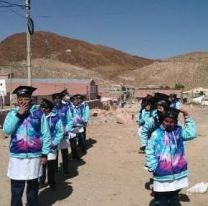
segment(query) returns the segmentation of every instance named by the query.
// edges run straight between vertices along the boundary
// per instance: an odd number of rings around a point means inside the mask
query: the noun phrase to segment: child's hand
[[[29,107],[27,103],[24,103],[20,104],[19,114],[22,115],[23,115],[28,111]]]
[[[41,159],[41,165],[46,165],[47,163],[47,158],[43,157]]]
[[[186,120],[187,116],[188,118],[188,112],[184,110],[180,110]]]

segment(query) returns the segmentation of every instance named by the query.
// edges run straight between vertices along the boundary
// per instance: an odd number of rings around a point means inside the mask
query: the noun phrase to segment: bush
[[[174,88],[177,89],[184,89],[186,87],[182,84],[178,83],[177,85],[176,83]]]

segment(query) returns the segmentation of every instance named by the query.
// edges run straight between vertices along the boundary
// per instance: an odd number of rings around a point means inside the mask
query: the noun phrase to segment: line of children
[[[85,103],[83,95],[78,94],[71,97],[69,97],[69,94],[67,90],[64,90],[59,93],[54,94],[53,96],[55,107],[54,107],[57,111],[63,123],[65,132],[64,137],[59,146],[59,149],[61,149],[62,155],[64,174],[66,175],[68,174],[67,170],[68,170],[68,148],[70,145],[71,149],[71,158],[77,160],[81,159],[80,158],[80,154],[78,149],[78,145],[80,147],[83,155],[87,153],[86,146],[86,140],[84,130],[89,120],[89,106]],[[57,157],[57,162],[58,160],[58,155]],[[57,164],[58,166],[58,161]]]
[[[87,124],[89,119],[89,108],[83,101],[83,95],[75,95],[71,97],[71,103],[67,103],[67,93],[65,90],[59,93],[53,95],[54,106],[49,100],[43,99],[40,106],[34,105],[31,100],[31,96],[35,88],[24,86],[20,86],[14,90],[13,94],[17,94],[17,107],[9,112],[5,120],[3,127],[5,134],[11,135],[9,164],[8,169],[8,175],[11,179],[11,190],[12,194],[11,201],[12,206],[22,206],[22,195],[27,181],[27,201],[29,206],[38,206],[38,178],[44,183],[46,178],[46,166],[44,166],[44,176],[41,178],[43,165],[46,165],[48,157],[48,182],[51,188],[55,189],[55,161],[57,145],[63,150],[62,154],[63,162],[63,170],[66,175],[68,171],[68,155],[69,137],[73,154],[74,150],[77,156],[77,139],[82,153],[86,155],[86,141],[84,135],[84,128]],[[178,125],[178,115],[180,111],[169,107],[170,103],[165,95],[155,94],[154,99],[157,111],[154,115],[150,115],[151,108],[153,103],[149,100],[144,104],[149,118],[142,114],[143,117],[139,120],[141,125],[143,118],[145,124],[142,124],[141,134],[145,143],[144,145],[146,156],[146,164],[149,171],[153,173],[154,182],[155,206],[179,206],[179,201],[178,194],[179,190],[188,185],[187,172],[187,163],[185,158],[183,142],[196,138],[196,125],[186,112],[183,112],[185,123],[185,129]]]
[[[72,157],[79,159],[78,152],[78,142],[83,154],[86,154],[86,139],[84,133],[84,128],[87,124],[89,119],[89,106],[83,101],[84,97],[81,95],[76,95],[71,98],[71,102],[69,102],[69,95],[67,90],[52,95],[53,103],[47,99],[42,99],[40,106],[36,105],[32,103],[32,94],[37,88],[26,86],[19,86],[12,93],[17,95],[17,100],[16,107],[9,112],[6,117],[4,122],[3,129],[4,133],[11,136],[10,147],[10,155],[8,169],[8,176],[11,180],[11,206],[22,206],[22,196],[24,191],[25,183],[27,181],[27,190],[26,194],[28,206],[39,206],[38,195],[39,186],[46,186],[46,167],[48,170],[47,177],[50,188],[54,190],[56,185],[55,178],[55,174],[57,166],[57,149],[60,149],[62,153],[63,167],[63,171],[65,175],[69,175],[68,164],[69,158],[68,147],[71,145]]]
[[[141,152],[144,152],[147,144],[147,142],[150,137],[152,132],[161,124],[161,119],[164,113],[170,105],[170,101],[167,99],[169,98],[167,95],[159,93],[156,93],[152,98],[147,101],[150,101],[151,103],[151,115],[145,119],[144,125],[140,128],[140,134],[139,132],[141,143],[141,149],[140,147]]]
[[[154,206],[180,206],[178,193],[181,189],[188,186],[188,180],[187,176],[188,172],[187,168],[187,164],[184,151],[184,142],[196,138],[196,127],[195,123],[191,117],[184,111],[178,110],[177,107],[181,105],[176,104],[175,95],[174,96],[174,100],[167,95],[160,93],[156,93],[153,98],[154,105],[157,112],[153,116],[145,118],[145,122],[140,131],[141,138],[141,142],[144,146],[146,161],[145,165],[148,170],[153,173],[153,189],[155,200]],[[185,126],[183,129],[178,123],[178,116],[180,112],[183,114]]]

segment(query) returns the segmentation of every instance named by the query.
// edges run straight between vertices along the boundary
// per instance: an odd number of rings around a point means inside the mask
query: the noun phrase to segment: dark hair
[[[170,105],[169,102],[168,102],[164,100],[159,100],[156,104],[157,106],[161,105],[160,106],[164,107],[164,109],[168,109]]]
[[[164,120],[167,116],[168,117],[176,121],[178,120],[178,117],[179,113],[174,111],[165,111],[164,114]]]
[[[43,98],[40,104],[41,109],[42,108],[49,109],[51,111],[52,110],[54,106],[52,102],[50,100]]]

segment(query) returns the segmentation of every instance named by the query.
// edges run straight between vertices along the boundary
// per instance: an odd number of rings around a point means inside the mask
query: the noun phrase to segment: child
[[[55,185],[56,185],[55,181],[56,161],[57,151],[57,147],[63,137],[64,131],[62,122],[59,116],[55,110],[51,110],[53,109],[53,103],[47,99],[42,99],[42,101],[40,105],[40,107],[45,114],[48,122],[51,136],[51,142],[50,153],[48,154],[48,158],[47,165],[46,165],[43,166],[43,175],[40,179],[40,187],[41,187],[45,186],[46,174],[46,166],[47,166],[48,171],[47,174],[48,179],[48,183],[51,189],[51,190],[55,190]]]
[[[88,103],[84,100],[86,99],[84,95],[79,94],[78,96],[79,104],[83,112],[82,113],[84,121],[84,131],[83,136],[84,134],[84,139],[86,142],[86,135],[87,125],[89,121],[90,115],[90,109]]]
[[[161,122],[163,118],[163,114],[169,107],[170,103],[167,99],[160,97],[162,98],[157,97],[159,98],[155,98],[156,109],[153,113],[151,117],[148,119],[146,119],[145,123],[140,130],[140,137],[142,146],[141,150],[144,151],[146,147],[148,139],[149,139],[153,131],[158,128],[161,123]]]
[[[150,119],[150,118],[155,116],[156,114],[156,109],[155,111],[153,106],[154,104],[153,98],[147,98],[145,99],[147,100],[143,101],[141,110],[138,112],[137,117],[137,122],[139,127],[138,132],[139,137],[140,139],[141,147],[139,148],[139,152],[142,153],[144,152],[146,144],[146,141],[142,138],[143,136],[141,134],[142,129],[145,124],[146,121],[147,123]]]
[[[60,93],[56,93],[52,95],[52,98],[54,106],[53,110],[56,110],[57,113],[62,122],[64,128],[64,132],[63,137],[58,147],[59,150],[61,150],[63,166],[63,171],[65,176],[68,176],[69,174],[69,168],[68,163],[69,159],[68,157],[69,153],[68,152],[68,148],[70,145],[68,137],[68,134],[71,129],[73,122],[73,121],[70,110],[68,104],[63,104],[62,101],[62,94]],[[58,168],[58,154],[56,164]]]
[[[176,94],[170,94],[169,97],[169,101],[170,99],[171,103],[170,107],[172,107],[176,109],[180,109],[181,108],[181,104],[179,100],[180,99],[178,99]]]
[[[84,113],[84,105],[81,105],[81,103],[79,97],[81,95],[77,94],[71,97],[71,102],[70,109],[72,114],[73,120],[73,129],[71,132],[71,134],[76,136],[76,138],[74,138],[78,140],[79,147],[80,147],[83,154],[85,155],[87,151],[86,148],[86,141],[84,135],[84,127],[85,127],[88,120],[88,118],[85,118]],[[73,139],[70,139],[70,143],[72,140]]]
[[[153,172],[153,188],[155,199],[155,206],[179,206],[179,199],[178,194],[179,190],[183,188],[188,186],[188,181],[187,176],[188,172],[187,168],[187,164],[184,152],[184,141],[187,141],[196,138],[196,126],[194,121],[190,118],[186,112],[183,112],[185,123],[185,127],[183,128],[177,124],[179,110],[171,108],[164,113],[164,118],[161,125],[153,132],[149,140],[145,151],[146,155],[146,164],[150,172]]]
[[[11,135],[10,148],[10,155],[7,175],[11,180],[11,206],[18,206],[22,205],[22,195],[24,191],[25,183],[27,181],[27,204],[30,206],[39,205],[38,200],[38,190],[39,186],[38,179],[42,174],[42,165],[46,164],[47,160],[47,156],[50,150],[50,133],[48,125],[46,118],[44,114],[37,105],[32,104],[31,94],[37,89],[32,87],[26,86],[19,86],[12,92],[17,95],[17,107],[13,109],[8,113],[4,122],[3,128],[4,134]]]

